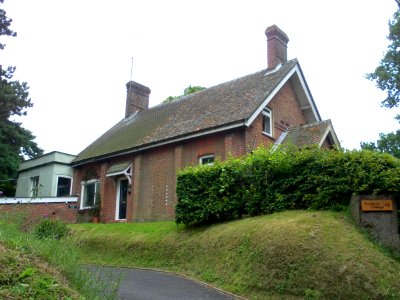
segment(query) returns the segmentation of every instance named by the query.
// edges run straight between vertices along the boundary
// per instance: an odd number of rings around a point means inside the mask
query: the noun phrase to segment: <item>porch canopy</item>
[[[121,162],[117,164],[112,165],[107,171],[106,173],[106,177],[110,177],[123,175],[126,176],[130,184],[131,184],[132,168],[132,162],[128,161],[124,162]]]

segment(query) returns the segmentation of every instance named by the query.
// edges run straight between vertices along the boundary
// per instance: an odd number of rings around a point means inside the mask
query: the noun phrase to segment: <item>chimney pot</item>
[[[266,29],[265,33],[267,37],[268,51],[268,69],[274,69],[278,65],[287,61],[287,46],[289,39],[287,35],[276,25],[272,25]]]
[[[133,81],[129,81],[126,85],[127,89],[127,95],[126,104],[125,117],[128,117],[134,113],[147,109],[149,106],[149,97],[151,90],[147,87],[138,83]]]

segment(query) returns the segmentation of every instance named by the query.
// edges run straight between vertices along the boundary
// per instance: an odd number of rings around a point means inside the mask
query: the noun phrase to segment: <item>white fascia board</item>
[[[132,168],[132,164],[131,162],[128,166],[128,167],[121,171],[111,173],[107,174],[106,173],[106,177],[109,177],[123,175],[131,175],[131,172],[128,172],[129,169]]]
[[[52,197],[32,198],[21,198],[17,197],[19,198],[0,198],[0,205],[3,204],[25,204],[46,203],[69,203],[76,202],[78,201],[78,197]]]
[[[208,130],[203,132],[191,134],[186,136],[165,141],[156,143],[148,146],[140,147],[127,151],[116,153],[117,154],[106,155],[99,158],[95,158],[81,162],[82,163],[73,164],[73,168],[87,163],[94,162],[100,160],[117,157],[124,155],[135,153],[141,151],[150,149],[178,142],[211,134],[221,132],[228,130],[245,126],[244,122],[240,121],[240,122],[233,124]]]
[[[329,134],[331,135],[333,139],[336,146],[340,147],[340,144],[337,137],[332,125],[330,123],[326,130],[319,143],[319,147],[321,147],[324,141],[325,141]]]
[[[330,132],[330,126],[328,126],[323,135],[320,141],[319,142],[318,147],[320,148]]]
[[[280,90],[283,86],[292,76],[292,75],[296,73],[298,77],[305,94],[307,98],[307,101],[312,110],[316,120],[321,122],[321,120],[317,112],[317,111],[306,84],[301,71],[300,70],[298,64],[296,64],[292,69],[281,81],[257,109],[250,117],[245,123],[245,124],[248,128],[251,124],[260,113]]]
[[[110,177],[122,175],[125,175],[126,172],[124,171],[120,171],[118,172],[106,174],[106,177]]]
[[[339,147],[341,147],[340,142],[337,136],[332,124],[330,124],[331,134],[337,147],[341,148]]]

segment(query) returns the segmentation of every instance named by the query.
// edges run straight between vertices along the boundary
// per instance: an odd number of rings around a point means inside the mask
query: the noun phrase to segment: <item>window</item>
[[[96,202],[97,195],[100,193],[100,182],[97,180],[92,180],[82,183],[82,191],[81,204],[81,208],[88,208],[93,207]]]
[[[57,183],[57,189],[56,196],[59,197],[70,195],[71,191],[71,189],[72,183],[71,185],[72,179],[69,177],[58,176]]]
[[[265,107],[262,112],[263,120],[263,132],[268,135],[271,136],[272,136],[272,111],[269,109]]]
[[[35,177],[31,177],[31,197],[35,198],[38,197],[39,193],[39,176],[33,176]]]
[[[206,165],[213,165],[214,163],[214,155],[212,154],[207,154],[209,155],[204,155],[200,157],[199,158],[199,164]]]

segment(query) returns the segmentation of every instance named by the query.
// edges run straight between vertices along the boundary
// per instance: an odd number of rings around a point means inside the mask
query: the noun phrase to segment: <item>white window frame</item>
[[[97,186],[99,186],[100,185],[100,180],[98,179],[92,179],[94,180],[82,181],[81,184],[81,194],[80,209],[88,209],[93,207],[91,206],[83,206],[84,199],[85,193],[85,185],[94,184],[95,184],[95,190],[94,192],[95,198],[93,202],[95,205],[96,201],[96,194],[100,192],[101,191],[97,191]],[[97,184],[98,182],[99,184]]]
[[[215,161],[215,157],[214,154],[205,154],[207,155],[203,155],[199,157],[199,164],[202,165],[214,165],[214,162],[210,163],[203,163],[203,159],[204,160],[208,158],[213,158]]]
[[[69,195],[71,195],[72,191],[73,183],[73,177],[65,175],[57,175],[57,179],[55,188],[55,192],[54,194],[57,198],[58,190],[58,184],[60,176],[62,178],[67,178],[71,180]]]
[[[273,123],[272,110],[268,109],[270,108],[265,107],[262,112],[262,127],[263,133],[267,135],[268,136],[272,137],[273,135]],[[267,132],[266,133],[264,124],[266,120],[264,119],[268,118],[269,120],[269,124],[270,132]]]
[[[31,186],[30,192],[30,196],[33,198],[37,198],[39,195],[40,180],[40,176],[38,175],[36,176],[34,176],[30,177],[30,188]]]

